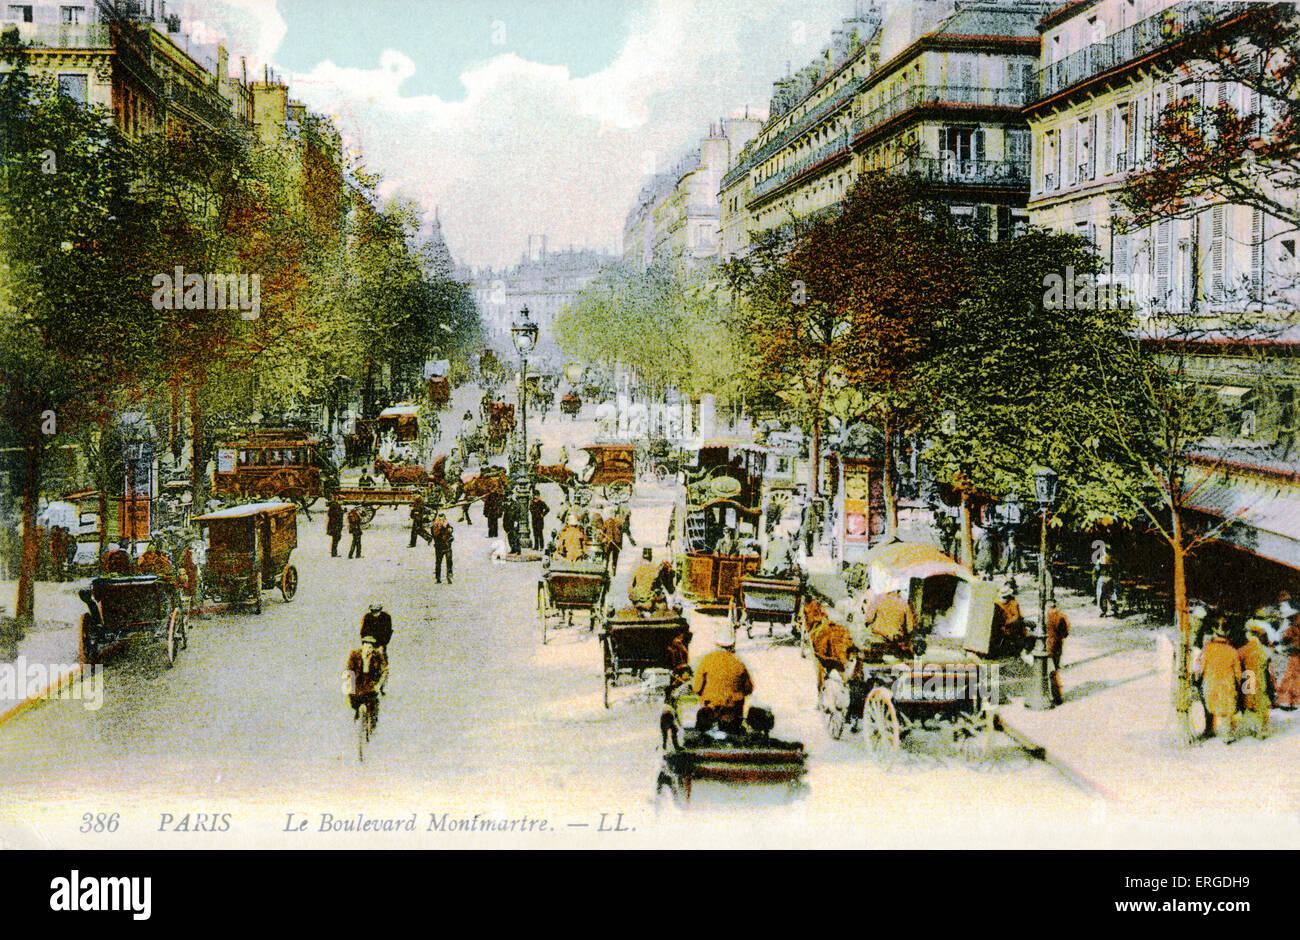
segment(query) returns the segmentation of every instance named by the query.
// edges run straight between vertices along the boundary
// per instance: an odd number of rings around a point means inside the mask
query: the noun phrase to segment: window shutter
[[[1107,109],[1104,122],[1102,143],[1103,157],[1103,173],[1107,175],[1114,171],[1113,147],[1115,117],[1116,113],[1114,109]]]
[[[1088,126],[1088,162],[1087,173],[1088,179],[1096,179],[1098,135],[1098,116],[1094,114],[1089,117]]]
[[[1251,248],[1251,295],[1254,300],[1261,303],[1264,301],[1264,262],[1265,252],[1264,229],[1264,212],[1255,208],[1252,213]]]
[[[1077,125],[1072,122],[1068,129],[1065,141],[1065,170],[1068,183],[1073,184],[1075,181],[1076,167],[1075,158],[1075,143],[1077,136]]]
[[[985,159],[985,131],[982,127],[975,130],[974,135],[975,140],[974,147],[974,158],[977,163],[982,163]]]
[[[1210,289],[1212,300],[1219,302],[1225,300],[1226,288],[1226,272],[1225,267],[1226,257],[1226,226],[1225,222],[1226,208],[1220,204],[1211,210]]]
[[[1171,276],[1172,221],[1166,219],[1160,221],[1157,225],[1156,236],[1155,257],[1156,305],[1163,309],[1168,307]]]

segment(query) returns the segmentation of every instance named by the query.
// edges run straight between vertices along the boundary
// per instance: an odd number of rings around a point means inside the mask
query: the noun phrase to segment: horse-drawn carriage
[[[242,498],[252,496],[274,497],[310,507],[322,493],[322,468],[331,468],[319,451],[319,440],[303,432],[291,430],[251,431],[239,437],[228,438],[216,444],[213,491],[217,496]]]
[[[848,630],[857,653],[843,662],[818,649],[810,630],[810,644],[826,676],[818,697],[831,736],[838,739],[846,728],[862,731],[863,741],[874,751],[896,750],[905,736],[918,729],[945,730],[974,757],[988,753],[995,729],[995,707],[1006,697],[1001,664],[989,662],[996,586],[976,579],[969,571],[932,546],[897,541],[876,546],[865,556],[870,587],[877,594],[896,593],[910,605],[918,620],[916,635],[903,645],[882,644],[861,622],[849,622]]]
[[[630,443],[590,444],[582,448],[589,456],[588,466],[578,474],[578,481],[586,487],[601,487],[604,498],[625,503],[632,495],[635,482],[635,445]]]
[[[171,585],[164,578],[150,574],[117,577],[96,577],[91,580],[89,592],[81,592],[89,610],[81,620],[81,648],[83,663],[97,663],[108,652],[133,635],[145,635],[163,646],[168,667],[174,663],[179,650],[188,647],[184,608]]]
[[[503,453],[510,435],[516,430],[515,405],[493,400],[485,405],[486,445],[490,454],[497,455]]]
[[[759,512],[729,498],[719,498],[697,505],[689,503],[676,508],[673,537],[677,562],[684,576],[683,591],[696,602],[697,608],[704,612],[723,613],[731,610],[742,579],[757,572],[762,561],[757,549]]]
[[[569,415],[576,421],[578,415],[582,406],[582,398],[576,391],[570,391],[561,397],[560,408],[562,414]]]
[[[285,601],[291,601],[298,588],[298,571],[289,561],[292,550],[297,546],[296,507],[291,504],[275,502],[263,502],[229,507],[194,518],[207,534],[206,560],[203,567],[203,589],[205,595],[216,597],[230,606],[252,606],[259,615],[262,610],[262,591],[278,587]]]
[[[604,560],[568,560],[557,556],[548,559],[542,575],[538,582],[538,616],[542,631],[542,643],[547,644],[549,630],[561,626],[572,626],[575,611],[584,614],[589,630],[593,630],[601,614],[611,580]]]
[[[344,507],[354,506],[358,508],[362,526],[369,525],[374,519],[378,509],[384,507],[408,507],[413,504],[416,498],[423,495],[421,490],[414,488],[381,490],[377,489],[347,489],[339,488],[331,497],[338,500]]]
[[[761,573],[743,574],[729,604],[728,617],[735,628],[745,628],[747,636],[752,638],[755,624],[767,624],[769,637],[777,625],[789,626],[792,639],[800,639],[803,628],[803,602],[805,583],[801,573],[784,578]]]
[[[689,633],[689,624],[680,612],[653,613],[647,616],[633,609],[627,609],[612,614],[608,613],[602,618],[600,637],[602,648],[604,671],[604,706],[610,708],[610,690],[617,685],[644,679],[648,670],[660,670],[663,675],[670,675],[673,664],[671,647],[675,639]]]

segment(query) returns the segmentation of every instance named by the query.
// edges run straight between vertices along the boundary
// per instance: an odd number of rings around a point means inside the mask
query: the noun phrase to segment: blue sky
[[[367,0],[364,16],[356,16],[357,0],[279,0],[278,9],[289,28],[276,55],[276,64],[286,71],[309,72],[324,58],[344,67],[371,68],[385,48],[396,48],[412,58],[420,68],[402,87],[407,95],[436,95],[445,100],[457,100],[465,95],[460,76],[467,69],[509,52],[538,64],[567,66],[575,78],[587,77],[611,65],[627,40],[630,16],[647,5],[637,0]]]

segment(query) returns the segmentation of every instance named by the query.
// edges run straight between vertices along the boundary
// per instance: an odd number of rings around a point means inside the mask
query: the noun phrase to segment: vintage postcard
[[[2,0],[0,26],[0,847],[21,849],[878,847],[1083,848],[1300,847],[1300,330],[1300,9],[1289,3],[1122,0]],[[50,904],[84,897],[74,871]]]

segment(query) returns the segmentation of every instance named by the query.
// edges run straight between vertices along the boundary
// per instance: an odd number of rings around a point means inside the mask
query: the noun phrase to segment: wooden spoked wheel
[[[863,735],[865,744],[875,753],[899,750],[901,739],[899,721],[890,691],[881,685],[870,690],[865,702]]]

